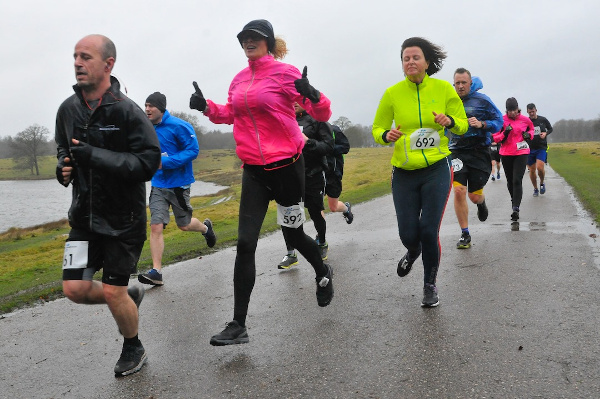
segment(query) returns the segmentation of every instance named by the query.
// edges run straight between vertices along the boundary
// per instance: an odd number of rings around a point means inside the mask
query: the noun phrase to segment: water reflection
[[[517,221],[513,221],[515,222],[511,222],[511,231],[519,231],[520,229],[520,223]]]

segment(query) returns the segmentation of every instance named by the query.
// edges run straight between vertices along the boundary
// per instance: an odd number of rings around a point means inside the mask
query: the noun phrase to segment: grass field
[[[559,143],[551,145],[548,154],[548,161],[550,166],[560,175],[564,178],[569,185],[573,188],[582,204],[592,214],[597,225],[600,225],[600,180],[599,176],[600,166],[600,142],[583,142],[579,143]]]
[[[69,229],[67,223],[54,223],[27,229],[14,228],[0,235],[0,313],[5,313],[23,305],[51,299],[61,295],[61,262],[65,239]],[[240,163],[233,151],[223,150],[202,151],[194,166],[197,180],[213,182],[230,187],[216,194],[192,198],[191,203],[194,209],[194,215],[202,220],[208,217],[213,221],[219,239],[215,248],[209,250],[197,234],[181,232],[172,221],[164,231],[165,247],[163,261],[165,265],[199,256],[224,247],[234,245],[237,238],[237,227],[241,174]],[[355,203],[363,202],[389,193],[391,148],[375,148],[353,149],[346,157],[344,188],[341,199]],[[263,232],[270,232],[279,228],[276,223],[275,206],[272,202],[263,227]],[[152,267],[148,241],[146,242],[139,263],[139,270],[143,271]],[[44,175],[54,179],[55,157],[47,157],[42,160]],[[11,174],[10,160],[0,160],[0,176],[7,178],[19,178],[15,171]]]

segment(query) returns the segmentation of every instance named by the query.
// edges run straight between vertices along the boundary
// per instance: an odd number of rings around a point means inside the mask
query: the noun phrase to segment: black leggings
[[[242,177],[242,185],[239,212],[239,220],[237,250],[234,271],[234,319],[244,326],[251,294],[255,283],[256,274],[255,253],[260,232],[268,207],[270,200],[275,199],[277,203],[287,207],[302,202],[304,187],[304,161],[302,155],[295,163],[281,168],[267,171],[261,166],[245,165]],[[314,268],[317,277],[327,275],[327,270],[321,258],[320,251],[316,242],[304,233],[302,225],[296,229],[282,226],[292,246],[298,250]]]
[[[326,222],[322,214],[321,209],[313,208],[307,208],[310,216],[318,235],[319,239],[319,243],[326,243],[325,235],[326,237]],[[290,251],[294,251],[294,246],[290,244],[289,231],[295,229],[290,229],[282,228],[282,230],[287,250]]]
[[[449,158],[445,158],[423,169],[411,170],[405,170],[394,167],[392,175],[392,191],[397,219],[400,238],[403,244],[408,250],[410,257],[414,259],[422,252],[422,257],[424,268],[424,283],[435,285],[441,258],[441,247],[439,241],[439,230],[451,189],[452,177],[452,171]]]
[[[522,154],[524,155],[510,156],[502,156],[502,163],[507,183],[507,187],[511,197],[512,206],[518,208],[521,204],[523,193],[522,181],[525,173],[528,154]]]

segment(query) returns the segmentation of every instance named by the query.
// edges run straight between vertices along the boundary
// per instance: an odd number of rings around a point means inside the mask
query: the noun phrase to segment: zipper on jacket
[[[245,92],[245,96],[244,98],[248,113],[252,121],[254,127],[256,140],[257,142],[258,150],[263,164],[267,164],[266,163],[262,150],[260,140],[259,132],[256,123],[255,119],[253,116],[247,101],[247,94],[249,90],[252,86],[254,81],[255,75],[255,67],[253,64],[252,69],[252,79]]]
[[[418,98],[419,116],[420,129],[421,128],[423,128],[422,117],[421,110],[420,95],[419,84],[416,84],[417,94]],[[422,148],[421,152],[423,157],[425,161],[427,166],[429,166],[429,163],[427,158],[424,153],[424,151]]]

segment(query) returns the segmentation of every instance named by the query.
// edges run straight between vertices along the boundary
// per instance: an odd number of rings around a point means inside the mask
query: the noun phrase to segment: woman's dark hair
[[[414,37],[407,39],[403,42],[401,50],[401,58],[405,49],[409,47],[419,47],[423,52],[425,59],[429,62],[429,66],[425,72],[430,76],[441,70],[443,63],[447,56],[441,47],[432,43],[426,39],[419,37]]]

